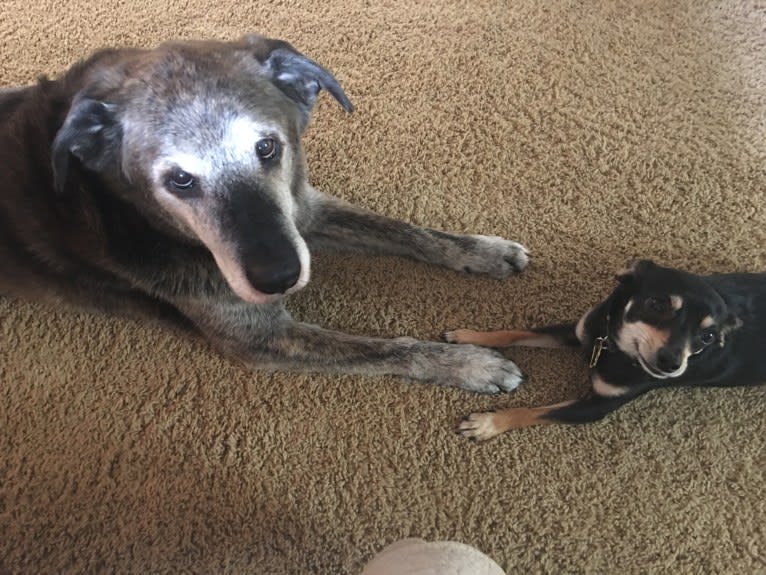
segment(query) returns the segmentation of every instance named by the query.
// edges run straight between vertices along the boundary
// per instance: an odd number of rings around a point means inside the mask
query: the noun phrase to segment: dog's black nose
[[[671,373],[676,371],[681,368],[682,362],[678,354],[663,347],[657,354],[657,367],[662,371],[666,373]]]
[[[295,285],[299,278],[301,270],[300,264],[298,261],[272,269],[268,269],[248,270],[247,275],[252,286],[260,292],[266,294],[273,294],[284,293],[289,289]]]

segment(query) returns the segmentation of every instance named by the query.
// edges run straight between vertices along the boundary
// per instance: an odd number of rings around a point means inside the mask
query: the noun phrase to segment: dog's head
[[[168,44],[151,51],[131,50],[106,52],[85,64],[81,84],[54,142],[52,151],[55,185],[64,190],[72,158],[82,167],[96,173],[138,209],[182,235],[207,247],[234,293],[248,302],[263,303],[304,286],[309,280],[310,255],[299,230],[307,202],[305,168],[300,138],[321,89],[327,90],[348,112],[353,107],[333,75],[286,43],[252,35],[235,42],[195,42]]]
[[[727,333],[739,326],[739,321],[731,312],[721,295],[701,276],[660,266],[647,259],[629,263],[627,269],[618,274],[619,307],[614,340],[621,351],[638,361],[644,371],[655,379],[678,378],[686,372],[690,361],[694,361],[725,345]]]

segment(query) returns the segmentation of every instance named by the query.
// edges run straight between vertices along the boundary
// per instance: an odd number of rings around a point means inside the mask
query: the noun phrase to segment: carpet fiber
[[[532,378],[512,396],[488,397],[383,378],[253,373],[175,335],[133,323],[0,299],[0,569],[13,573],[155,573],[356,574],[375,552],[400,537],[454,539],[478,546],[511,573],[766,573],[766,389],[668,391],[645,396],[596,425],[524,429],[479,446],[451,433],[455,421],[473,409],[547,403],[584,390],[586,371],[575,352],[522,350],[509,353]],[[318,188],[392,216],[434,227],[505,236],[528,245],[535,259],[524,276],[506,281],[461,275],[410,261],[315,255],[312,284],[288,303],[299,319],[357,333],[435,338],[444,328],[522,326],[575,318],[611,289],[614,272],[634,255],[696,271],[765,270],[766,264],[766,9],[761,2],[477,2],[339,0],[259,3],[233,1],[5,0],[0,5],[0,84],[28,83],[42,73],[53,75],[103,44],[151,46],[169,38],[236,37],[253,30],[284,39],[333,70],[358,109],[350,117],[323,95],[305,140],[312,181]]]

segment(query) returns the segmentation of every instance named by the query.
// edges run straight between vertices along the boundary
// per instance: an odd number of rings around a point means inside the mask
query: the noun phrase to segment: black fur
[[[590,361],[598,338],[607,336],[607,344],[591,371],[591,381],[596,377],[626,391],[616,396],[601,395],[595,388],[583,399],[549,412],[544,419],[569,423],[580,423],[598,420],[640,395],[657,388],[687,386],[712,387],[751,386],[766,383],[766,273],[739,273],[702,276],[660,266],[647,260],[636,263],[630,272],[619,276],[619,284],[608,298],[593,309],[585,318],[583,342],[576,339],[574,323],[555,330],[562,343],[580,345],[586,360]],[[615,340],[627,322],[641,321],[668,331],[670,335],[665,346],[676,350],[680,341],[692,341],[700,330],[700,321],[709,315],[714,321],[715,341],[688,358],[688,367],[680,376],[662,379],[647,372],[638,361],[621,350]],[[673,294],[683,298],[684,305],[670,316],[659,318],[639,306],[650,297],[660,298]],[[629,301],[634,301],[629,312],[624,311]],[[542,328],[541,332],[554,333],[548,328]]]

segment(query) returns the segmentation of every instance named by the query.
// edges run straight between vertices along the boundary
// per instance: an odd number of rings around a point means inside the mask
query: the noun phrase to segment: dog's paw
[[[473,413],[467,416],[460,422],[455,430],[457,434],[474,441],[485,441],[506,431],[498,425],[497,416],[496,412],[482,412],[480,413]]]
[[[470,345],[464,346],[445,346],[438,357],[440,375],[435,378],[438,383],[479,393],[494,394],[513,391],[527,378],[516,364],[495,351]]]
[[[450,343],[460,343],[458,338],[454,335],[458,330],[453,330],[451,331],[445,331],[441,333],[441,340]]]
[[[472,333],[471,330],[461,329],[455,329],[457,330],[446,331],[441,334],[442,340],[448,343],[460,344],[463,343],[471,343],[470,341],[469,334]]]
[[[482,273],[498,279],[502,279],[514,274],[520,273],[529,264],[529,251],[521,244],[496,236],[489,236],[476,235],[470,236],[476,243],[472,250],[465,252],[460,262],[457,262],[456,268],[469,273]]]

